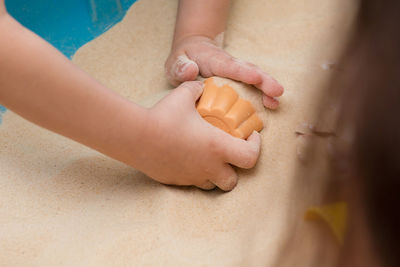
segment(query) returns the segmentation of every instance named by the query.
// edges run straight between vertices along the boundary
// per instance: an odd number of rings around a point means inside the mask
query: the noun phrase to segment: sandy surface
[[[240,179],[237,188],[228,194],[217,191],[206,192],[193,188],[181,188],[162,185],[152,181],[137,171],[78,144],[33,125],[9,111],[4,115],[0,131],[0,266],[123,266],[128,265],[217,266],[312,266],[310,262],[323,259],[328,261],[334,257],[337,244],[319,225],[303,222],[302,217],[305,207],[319,204],[322,200],[321,192],[326,182],[321,174],[318,178],[302,177],[296,150],[297,139],[295,132],[302,122],[312,123],[319,92],[335,70],[326,66],[332,62],[336,62],[353,20],[356,8],[355,1],[306,0],[256,1],[236,0],[234,4],[225,37],[226,50],[235,56],[255,63],[275,77],[286,89],[280,109],[274,112],[263,110],[257,90],[231,81],[240,94],[254,102],[267,126],[262,133],[263,145],[260,159],[254,170],[239,171]],[[134,4],[123,21],[97,39],[81,48],[73,59],[75,63],[110,88],[133,101],[144,103],[154,102],[170,88],[165,79],[163,66],[171,43],[177,4],[175,0],[141,0]],[[318,246],[320,253],[313,253]]]

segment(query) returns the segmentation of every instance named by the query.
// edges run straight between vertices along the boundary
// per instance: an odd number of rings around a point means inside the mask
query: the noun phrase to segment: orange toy
[[[244,139],[248,138],[254,130],[259,131],[263,130],[263,123],[256,113],[254,108],[250,102],[240,98],[233,88],[228,85],[223,85],[222,87],[218,87],[211,78],[205,80],[205,85],[203,93],[198,103],[197,108],[200,115],[207,121],[213,125],[232,135],[233,136]]]

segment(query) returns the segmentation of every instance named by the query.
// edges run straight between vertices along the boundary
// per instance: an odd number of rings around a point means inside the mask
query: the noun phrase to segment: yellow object
[[[335,236],[341,244],[343,242],[346,231],[347,225],[347,202],[336,202],[334,203],[317,207],[311,207],[305,212],[304,219],[309,220],[321,220],[325,221],[333,232]]]

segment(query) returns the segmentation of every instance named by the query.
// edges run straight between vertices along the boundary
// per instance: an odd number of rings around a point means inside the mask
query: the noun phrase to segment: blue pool
[[[99,35],[121,20],[125,14],[127,10],[136,0],[5,0],[8,12],[22,24],[44,38],[70,58],[76,51],[81,46]]]
[[[70,59],[78,48],[101,34],[107,30],[122,19],[129,8],[136,0],[5,0],[6,6],[9,13],[23,25],[42,37],[58,49]],[[0,124],[2,115],[5,111],[5,108],[0,105]]]

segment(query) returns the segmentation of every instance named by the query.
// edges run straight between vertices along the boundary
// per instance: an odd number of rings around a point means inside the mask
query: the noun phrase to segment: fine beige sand
[[[274,77],[286,88],[278,111],[270,111],[263,109],[259,92],[255,89],[232,81],[228,81],[243,97],[252,101],[266,126],[262,133],[262,152],[258,163],[253,170],[239,170],[239,184],[232,192],[226,193],[161,185],[135,170],[74,142],[40,128],[7,111],[0,126],[0,266],[282,266],[321,266],[322,261],[333,263],[339,245],[322,225],[303,221],[302,216],[307,206],[322,204],[323,200],[322,192],[327,182],[323,175],[301,176],[303,168],[297,156],[298,138],[295,133],[302,123],[314,123],[314,111],[318,105],[319,93],[338,68],[334,66],[351,30],[357,7],[357,1],[339,0],[282,0],[278,1],[262,0],[253,1],[235,0],[225,36],[226,51],[239,58],[255,63]],[[123,21],[95,40],[81,48],[72,61],[107,86],[130,100],[149,106],[171,90],[164,75],[164,62],[168,55],[172,38],[178,0],[139,0],[132,7]],[[312,165],[323,167],[316,160]]]

